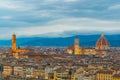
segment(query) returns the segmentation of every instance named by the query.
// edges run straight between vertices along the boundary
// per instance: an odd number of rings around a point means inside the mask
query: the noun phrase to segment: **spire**
[[[74,44],[77,45],[79,45],[79,38],[75,38]]]
[[[13,32],[12,36],[16,36],[15,32],[14,34]]]
[[[104,33],[103,34],[102,32],[101,37],[104,37]]]

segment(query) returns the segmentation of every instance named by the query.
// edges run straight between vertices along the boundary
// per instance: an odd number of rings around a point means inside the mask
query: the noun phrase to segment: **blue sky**
[[[16,33],[18,37],[23,37],[21,36],[28,37],[32,36],[51,37],[64,37],[76,35],[87,34],[95,34],[99,33],[104,32],[107,34],[113,34],[120,33],[120,1],[118,0],[0,0],[0,39],[6,39],[10,38],[13,33]]]

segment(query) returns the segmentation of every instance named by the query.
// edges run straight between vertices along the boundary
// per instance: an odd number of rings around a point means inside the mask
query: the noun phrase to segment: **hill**
[[[74,44],[74,38],[79,38],[80,40],[80,46],[93,47],[95,46],[96,42],[100,36],[101,35],[76,35],[78,36],[67,37],[61,38],[63,37],[54,38],[50,38],[36,37],[31,37],[21,38],[17,38],[17,46],[56,46],[60,47],[58,46],[62,46],[64,47],[69,46]],[[120,35],[105,35],[105,36],[110,43],[111,47],[120,47]],[[0,46],[11,46],[11,40],[0,40]]]

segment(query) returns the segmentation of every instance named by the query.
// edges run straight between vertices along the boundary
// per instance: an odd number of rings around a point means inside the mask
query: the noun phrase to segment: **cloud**
[[[76,32],[76,35],[79,35],[79,33],[81,34],[85,34],[89,32],[89,33],[93,34],[95,31],[95,33],[98,32],[106,32],[108,33],[112,31],[112,32],[120,30],[119,24],[120,26],[120,21],[112,21],[100,20],[88,18],[62,18],[64,19],[60,19],[53,21],[52,21],[45,25],[41,26],[42,25],[37,26],[25,27],[17,27],[10,29],[12,28],[1,28],[0,33],[1,35],[5,35],[0,38],[2,39],[3,37],[3,39],[7,37],[7,38],[9,37],[10,39],[10,34],[13,35],[11,34],[16,33],[18,37],[23,36],[43,36],[44,34],[44,37],[64,37],[68,36],[68,34],[66,36],[66,32],[73,32],[75,34]],[[4,34],[4,32],[7,32],[7,34]],[[70,34],[69,36],[71,36],[74,34]]]
[[[118,30],[120,30],[119,26],[120,26],[120,18],[119,3],[118,5],[119,0],[114,1],[104,0],[1,0],[0,3],[0,29],[1,39],[8,38],[12,37],[10,35],[14,33],[14,32],[19,36],[17,37],[24,36],[34,36],[32,35],[39,36],[47,36],[51,37],[64,36],[80,34],[92,33],[103,32],[119,33]],[[8,32],[5,34],[3,33]],[[110,11],[113,10],[115,11]],[[74,34],[69,34],[72,33]]]
[[[23,1],[21,1],[15,0],[17,1],[11,0],[2,0],[4,1],[0,1],[0,9],[6,9],[10,10],[23,11],[30,10],[35,8],[32,4],[28,4]]]
[[[18,6],[8,1],[0,1],[0,8],[5,8],[10,9],[14,9],[18,8]]]
[[[119,10],[120,8],[120,4],[118,4],[116,5],[111,6],[107,9],[110,10]]]
[[[66,2],[75,2],[79,0],[77,0],[63,0]]]
[[[4,19],[7,20],[12,19],[12,16],[1,16],[0,19]]]

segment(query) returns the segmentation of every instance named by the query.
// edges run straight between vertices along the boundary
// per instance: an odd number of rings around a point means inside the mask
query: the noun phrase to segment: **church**
[[[110,48],[110,45],[107,39],[105,37],[103,32],[101,35],[101,36],[96,43],[95,47],[91,48],[89,48],[81,47],[79,44],[79,40],[80,39],[76,38],[75,37],[74,44],[73,46],[69,46],[67,49],[67,53],[71,54],[80,55],[87,55],[91,54],[96,55],[105,55]]]

